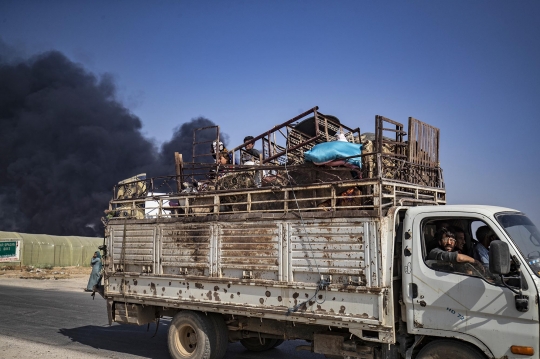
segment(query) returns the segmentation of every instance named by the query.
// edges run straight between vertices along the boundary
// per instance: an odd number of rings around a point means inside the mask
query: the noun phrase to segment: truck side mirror
[[[496,274],[504,275],[510,273],[510,255],[509,248],[508,244],[500,240],[496,240],[491,243],[489,249],[489,269],[491,273]]]

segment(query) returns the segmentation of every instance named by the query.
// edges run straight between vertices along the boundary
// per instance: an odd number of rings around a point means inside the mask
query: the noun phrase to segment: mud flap
[[[109,326],[111,326],[113,321],[114,303],[115,302],[111,299],[107,299],[107,311]]]
[[[152,306],[145,306],[138,304],[115,302],[113,306],[112,317],[113,321],[123,324],[129,324],[142,325],[150,323],[155,322],[156,317],[155,308]]]

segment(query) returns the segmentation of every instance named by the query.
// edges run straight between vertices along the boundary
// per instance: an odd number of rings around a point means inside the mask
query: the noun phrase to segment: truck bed
[[[110,223],[108,229],[109,254],[106,263],[105,297],[114,302],[124,303],[123,312],[119,307],[113,320],[129,321],[128,303],[142,311],[145,306],[161,306],[165,308],[181,308],[235,315],[332,326],[345,328],[368,340],[390,342],[394,341],[391,276],[392,248],[386,244],[390,226],[378,216],[366,216],[365,211],[351,210],[337,212],[318,212],[298,214],[235,214],[218,216],[142,219],[119,219]]]

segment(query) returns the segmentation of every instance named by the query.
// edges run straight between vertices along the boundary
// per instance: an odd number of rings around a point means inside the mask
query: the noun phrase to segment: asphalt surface
[[[111,358],[150,358],[161,359],[170,358],[167,347],[167,333],[169,321],[162,319],[157,332],[155,324],[151,324],[147,331],[147,326],[117,325],[119,324],[108,325],[105,301],[98,295],[94,301],[88,293],[18,287],[0,285],[0,342],[3,336],[20,339],[37,344],[43,344],[65,350],[65,358],[76,357],[77,352]],[[274,349],[261,353],[248,352],[240,343],[230,343],[225,359],[267,359],[280,358],[303,359],[319,359],[325,356],[303,351],[299,352],[295,351],[296,346],[307,344],[302,341],[289,341]],[[19,354],[17,358],[25,358],[24,352]],[[41,358],[48,358],[46,351]]]

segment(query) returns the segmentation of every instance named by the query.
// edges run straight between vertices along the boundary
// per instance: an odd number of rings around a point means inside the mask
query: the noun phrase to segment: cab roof
[[[445,213],[452,214],[458,212],[474,212],[486,215],[493,215],[497,213],[504,212],[513,212],[520,213],[520,211],[513,209],[505,207],[485,205],[446,205],[442,206],[422,206],[412,207],[408,209],[409,214],[430,213],[437,213],[441,214]]]

